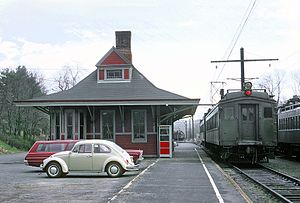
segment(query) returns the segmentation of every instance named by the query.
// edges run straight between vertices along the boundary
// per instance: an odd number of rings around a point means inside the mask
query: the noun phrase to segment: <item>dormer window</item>
[[[104,79],[111,80],[118,80],[123,79],[123,70],[121,69],[114,69],[112,70],[105,70],[106,74],[105,73],[106,78]]]
[[[131,78],[131,69],[129,66],[123,67],[119,67],[105,66],[107,67],[102,67],[98,68],[98,81],[99,83],[116,82],[130,82]]]
[[[132,74],[132,70],[133,68],[131,63],[131,56],[130,45],[127,50],[127,48],[123,50],[123,46],[122,49],[117,49],[113,46],[108,53],[96,64],[97,70],[97,82],[100,83],[113,83],[130,82],[131,80]],[[130,61],[128,58],[129,57],[130,57]],[[127,56],[129,53],[128,57]]]

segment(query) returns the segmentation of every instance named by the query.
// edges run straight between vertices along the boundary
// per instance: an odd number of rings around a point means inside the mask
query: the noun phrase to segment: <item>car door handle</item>
[[[92,157],[92,155],[88,155],[85,157],[90,158]]]

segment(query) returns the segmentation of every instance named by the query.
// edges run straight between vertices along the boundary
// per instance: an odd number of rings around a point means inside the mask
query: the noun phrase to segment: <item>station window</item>
[[[264,118],[272,118],[272,108],[270,107],[265,107],[264,110]]]
[[[61,113],[57,112],[53,115],[56,115],[54,116],[55,120],[54,123],[55,121],[55,139],[60,139],[60,129],[61,131],[60,126],[60,114]]]
[[[133,110],[132,113],[132,141],[135,142],[145,142],[147,141],[146,130],[146,110]]]

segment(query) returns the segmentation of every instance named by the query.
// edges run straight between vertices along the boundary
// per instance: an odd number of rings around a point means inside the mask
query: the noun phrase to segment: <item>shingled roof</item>
[[[72,88],[68,90],[40,97],[22,101],[15,101],[20,106],[32,105],[35,103],[39,106],[50,106],[65,105],[69,106],[78,105],[88,105],[86,104],[101,105],[105,104],[108,105],[119,104],[126,105],[141,104],[146,105],[151,104],[155,104],[159,105],[164,104],[198,104],[200,99],[191,99],[160,89],[155,86],[133,66],[132,73],[132,77],[131,82],[125,83],[97,83],[97,70],[96,70]]]
[[[192,99],[158,88],[154,85],[141,73],[132,65],[131,58],[131,51],[125,49],[122,43],[120,49],[112,47],[99,61],[96,65],[97,69],[72,88],[68,90],[55,93],[40,97],[15,102],[17,106],[31,106],[43,108],[43,107],[60,106],[96,106],[137,105],[188,105],[197,106],[199,102],[199,99]],[[130,67],[130,79],[125,82],[108,81],[99,82],[98,74],[102,67],[112,66],[118,65]],[[120,40],[119,41],[124,43],[124,41]]]

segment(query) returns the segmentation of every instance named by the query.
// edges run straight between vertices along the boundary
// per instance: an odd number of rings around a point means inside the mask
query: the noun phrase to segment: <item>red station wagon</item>
[[[73,147],[76,142],[79,142],[76,140],[54,140],[52,141],[36,141],[28,152],[26,156],[25,155],[24,164],[26,165],[39,167],[43,160],[54,154],[58,152],[65,151],[70,151]]]
[[[80,140],[53,140],[51,141],[36,141],[28,152],[26,156],[25,155],[24,163],[25,165],[38,167],[42,164],[43,160],[54,154],[58,152],[65,151],[71,151],[75,143],[79,141]],[[129,155],[133,157],[133,160],[135,164],[143,160],[143,150],[127,149],[125,149]]]

